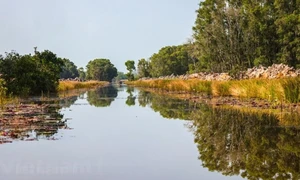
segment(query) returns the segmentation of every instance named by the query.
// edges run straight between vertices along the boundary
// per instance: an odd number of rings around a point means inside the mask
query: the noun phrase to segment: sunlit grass
[[[179,79],[175,80],[166,80],[161,79],[157,80],[143,80],[127,82],[125,84],[138,86],[142,87],[155,88],[169,91],[184,92],[192,92],[203,93],[212,94],[211,83],[210,81],[189,80],[183,80]]]
[[[296,103],[300,102],[300,77],[296,78],[290,78],[286,79],[282,82],[281,83],[284,90],[284,92],[286,100],[292,103]]]
[[[194,79],[192,80],[186,80],[176,79],[168,80],[160,79],[146,80],[142,80],[127,82],[127,84],[132,85],[143,87],[160,89],[168,91],[182,92],[205,93],[215,96],[231,96],[245,98],[258,98],[263,99],[274,102],[284,101],[292,103],[300,102],[300,78],[286,78],[284,79],[255,79],[243,80],[221,81],[206,81]]]
[[[60,91],[64,91],[76,89],[88,88],[92,88],[102,86],[108,85],[109,83],[110,82],[102,81],[88,81],[84,82],[74,81],[60,81],[59,84],[58,89],[56,90]]]

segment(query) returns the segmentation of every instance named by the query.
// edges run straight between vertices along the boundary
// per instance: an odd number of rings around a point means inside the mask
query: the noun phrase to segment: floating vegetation
[[[59,129],[70,129],[67,124],[67,119],[63,120],[63,114],[60,113],[60,110],[63,106],[59,104],[59,101],[46,102],[38,101],[32,101],[31,103],[27,103],[11,104],[5,105],[5,107],[0,110],[0,144],[7,143],[11,143],[14,141],[36,141],[40,139],[57,140],[55,136],[58,132]]]

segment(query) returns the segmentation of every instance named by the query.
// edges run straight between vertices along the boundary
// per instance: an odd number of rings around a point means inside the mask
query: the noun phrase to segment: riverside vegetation
[[[143,58],[138,60],[137,67],[138,78],[143,80],[127,83],[139,86],[158,88],[170,91],[203,92],[215,96],[223,96],[254,97],[266,99],[272,101],[283,101],[295,103],[300,101],[299,93],[300,43],[300,33],[299,29],[300,23],[300,1],[292,0],[249,1],[225,0],[205,0],[200,2],[193,30],[193,35],[185,44],[163,47],[147,59]],[[290,71],[289,67],[298,71],[291,74],[285,74],[283,79],[280,73],[276,74],[273,67],[277,65],[285,70]],[[255,74],[255,79],[251,78],[251,71],[256,68],[256,72],[261,71],[261,73]],[[246,76],[241,72],[249,73],[251,80]],[[195,76],[191,79],[187,76]],[[271,77],[273,78],[264,78],[264,76]],[[260,68],[266,66],[270,68]]]
[[[117,76],[117,70],[109,59],[96,59],[91,61],[87,64],[86,71],[82,68],[78,68],[73,62],[68,59],[59,57],[51,51],[47,50],[39,52],[35,46],[34,55],[30,54],[21,55],[14,51],[5,54],[4,56],[0,55],[0,76],[1,80],[0,85],[1,93],[1,97],[9,96],[23,96],[47,94],[66,90],[82,88],[87,88],[106,85],[110,81]],[[75,77],[78,81],[72,81]],[[87,80],[87,82],[82,82]]]
[[[202,166],[206,168],[210,171],[216,171],[228,176],[239,175],[247,179],[278,179],[299,179],[300,175],[299,170],[299,146],[296,145],[300,143],[299,138],[299,112],[289,113],[282,112],[274,113],[259,111],[254,112],[223,107],[222,105],[217,107],[203,102],[196,102],[183,98],[179,99],[174,97],[173,95],[152,93],[148,91],[139,91],[138,101],[140,106],[145,107],[149,107],[162,116],[169,119],[182,119],[186,120],[186,127],[194,134],[194,141],[197,146],[199,154],[198,158],[202,161]]]
[[[255,67],[239,73],[238,77],[242,78],[240,79],[231,76],[227,73],[194,73],[189,75],[175,76],[174,75],[156,78],[143,78],[137,81],[128,81],[126,84],[159,89],[169,91],[195,93],[205,93],[214,96],[229,96],[245,98],[258,98],[267,100],[271,102],[283,102],[296,103],[300,102],[300,71],[294,69],[282,64],[278,65],[274,65],[268,68],[264,67],[257,68]]]
[[[273,79],[272,80],[262,79],[237,80],[225,81],[206,81],[194,79],[187,80],[175,79],[170,80],[166,79],[162,79],[142,80],[137,81],[127,82],[127,84],[136,86],[154,88],[169,91],[181,92],[192,93],[203,93],[214,96],[231,96],[245,98],[258,98],[265,99],[271,101],[285,101],[291,103],[296,103],[300,102],[300,78],[299,77],[295,78]]]

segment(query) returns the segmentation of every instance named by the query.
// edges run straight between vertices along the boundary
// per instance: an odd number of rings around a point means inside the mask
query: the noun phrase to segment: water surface
[[[208,179],[240,179],[244,178],[255,179],[259,178],[268,179],[275,177],[280,179],[299,178],[300,166],[300,128],[292,125],[297,123],[298,117],[290,119],[285,116],[280,118],[271,114],[242,112],[236,109],[218,108],[209,105],[157,94],[129,87],[117,87],[109,86],[63,99],[48,102],[51,106],[44,108],[42,112],[37,114],[36,120],[21,126],[7,123],[1,126],[3,144],[0,144],[0,178],[8,180],[29,179],[33,180],[46,179],[73,179],[104,179],[108,180],[121,179],[135,180],[142,179],[160,179],[185,180]]]

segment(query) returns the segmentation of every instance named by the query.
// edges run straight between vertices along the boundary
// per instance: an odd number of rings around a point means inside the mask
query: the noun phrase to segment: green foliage
[[[186,46],[185,45],[181,45],[179,46],[169,46],[161,48],[158,53],[153,54],[150,59],[150,64],[151,68],[150,72],[152,77],[156,77],[169,75],[173,74],[176,75],[180,75],[184,74],[188,72],[189,62],[189,57]]]
[[[108,87],[103,87],[96,89],[98,90],[92,91],[88,91],[87,96],[87,100],[89,103],[90,104],[96,107],[105,107],[110,106],[110,105],[114,100],[117,97],[118,93],[118,92],[116,88],[112,86],[106,86]]]
[[[117,70],[114,66],[110,61],[109,59],[96,59],[94,60],[89,62],[86,67],[87,67],[86,77],[87,79],[103,81],[112,81],[113,78],[117,76]]]
[[[79,77],[79,73],[77,69],[77,66],[72,62],[68,59],[63,58],[62,60],[64,64],[62,67],[62,72],[60,74],[60,78],[65,78],[63,79],[72,78]]]
[[[82,80],[86,80],[86,72],[85,72],[83,67],[80,67],[78,70],[79,78]]]
[[[136,97],[134,96],[132,92],[134,91],[134,88],[130,87],[127,87],[127,93],[130,95],[127,97],[126,104],[129,106],[134,106],[135,105],[135,101]]]
[[[129,71],[126,75],[129,81],[130,81],[134,80],[134,76],[133,72],[136,68],[135,67],[135,62],[132,60],[127,60],[125,63],[125,65],[128,71]]]
[[[140,91],[138,98],[140,105],[151,107],[155,112],[159,112],[164,118],[188,120],[185,124],[194,135],[194,141],[197,145],[199,153],[199,159],[204,167],[211,171],[216,171],[227,176],[234,176],[238,175],[248,179],[278,179],[300,179],[299,167],[300,161],[300,150],[299,146],[300,142],[299,113],[288,113],[284,112],[278,115],[270,113],[243,111],[236,109],[216,107],[210,105],[202,102],[187,101],[187,99],[179,99],[166,95],[159,95],[155,93]]]
[[[221,0],[217,1],[211,0],[205,0],[200,3],[195,24],[193,28],[195,41],[190,45],[193,47],[190,53],[197,57],[199,68],[203,70],[208,69],[212,71],[221,72],[234,70],[237,65],[242,70],[255,65],[263,65],[267,66],[276,63],[284,63],[289,65],[295,67],[300,63],[300,44],[299,27],[300,23],[299,12],[300,2],[295,0],[291,1],[287,0],[255,1],[229,1]]]
[[[120,80],[128,79],[127,78],[126,74],[122,73],[124,72],[118,72],[118,74],[117,78]]]
[[[150,77],[150,65],[149,61],[147,61],[144,59],[140,59],[138,62],[137,68],[138,72],[138,74],[139,78],[146,77]]]
[[[300,0],[274,0],[275,11],[277,19],[275,20],[276,30],[278,37],[277,41],[279,45],[278,48],[277,56],[280,62],[287,64],[291,66],[295,67],[300,64],[300,30],[299,32],[300,24]]]
[[[5,100],[7,97],[6,98],[7,94],[7,88],[5,86],[5,81],[2,79],[0,79],[0,106],[3,107],[2,105],[4,104]]]
[[[286,80],[282,82],[282,86],[284,90],[285,97],[287,101],[292,103],[296,103],[300,102],[300,79],[299,77],[297,78],[292,78],[286,79]]]
[[[60,76],[61,68],[63,65],[63,61],[50,51],[46,50],[42,52],[35,51],[35,55],[20,55],[14,51],[10,53],[6,53],[5,57],[0,56],[0,71],[1,77],[5,80],[8,93],[12,93],[15,95],[21,95],[38,94],[42,92],[55,92],[58,85],[58,81]]]

